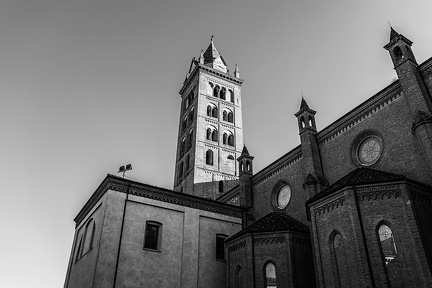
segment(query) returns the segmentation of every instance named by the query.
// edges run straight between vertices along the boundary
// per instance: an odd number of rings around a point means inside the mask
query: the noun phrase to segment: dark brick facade
[[[220,197],[219,201],[228,201],[238,195],[239,199],[250,199],[250,206],[243,201],[238,202],[244,211],[243,220],[245,228],[238,233],[241,237],[231,237],[227,242],[229,253],[229,287],[239,287],[236,270],[242,266],[243,287],[264,287],[263,268],[268,261],[275,264],[278,280],[277,287],[313,287],[315,282],[317,287],[432,287],[432,229],[430,224],[432,209],[432,58],[418,65],[411,49],[412,42],[391,28],[391,40],[384,48],[388,50],[399,79],[383,89],[321,131],[316,131],[314,112],[303,99],[297,116],[301,144],[262,170],[250,177],[240,178],[240,185]],[[310,228],[310,233],[298,238],[286,231],[268,231],[264,233],[248,231],[272,212],[283,213],[299,221]],[[287,184],[290,189],[290,198],[286,207],[279,205],[278,196],[279,188]],[[283,242],[267,241],[267,245],[256,245],[263,238],[274,239],[282,236]]]

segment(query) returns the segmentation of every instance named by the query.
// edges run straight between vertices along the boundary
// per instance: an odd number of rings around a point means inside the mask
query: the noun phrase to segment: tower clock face
[[[225,73],[227,72],[227,69],[223,62],[220,58],[218,58],[214,60],[214,68],[221,71]]]

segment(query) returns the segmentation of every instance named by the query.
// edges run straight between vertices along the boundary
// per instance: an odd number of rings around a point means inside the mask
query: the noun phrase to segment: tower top
[[[393,29],[394,28],[390,26],[391,29],[390,34],[390,41],[394,38],[400,35],[400,34]]]
[[[227,65],[223,57],[216,48],[214,44],[213,37],[215,36],[211,36],[211,39],[210,44],[203,54],[202,53],[203,61],[202,65],[203,64],[205,65],[221,71],[225,73],[227,73]]]
[[[250,155],[246,146],[244,145],[243,149],[241,153],[241,155],[245,155],[250,156]]]
[[[302,99],[299,111],[294,115],[298,117],[301,114],[306,111],[313,115],[315,115],[316,111],[313,110],[309,108],[309,107],[303,96],[302,95]]]
[[[400,41],[401,41],[410,46],[412,45],[412,41],[411,41],[403,35],[399,33],[390,26],[390,39],[389,43],[384,46],[385,49],[388,50],[394,46]]]

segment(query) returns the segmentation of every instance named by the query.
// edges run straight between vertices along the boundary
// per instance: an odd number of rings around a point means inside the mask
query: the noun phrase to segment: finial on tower
[[[240,78],[240,74],[239,69],[237,64],[236,63],[234,73],[234,77],[239,78]]]
[[[201,51],[199,59],[199,63],[201,64],[204,64],[204,53],[202,49]]]
[[[214,34],[213,36],[212,34],[211,39],[211,43],[213,43]]]

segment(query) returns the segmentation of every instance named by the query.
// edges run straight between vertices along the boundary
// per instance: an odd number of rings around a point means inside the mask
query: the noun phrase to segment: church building
[[[303,98],[293,121],[297,121],[300,144],[260,171],[253,172],[253,158],[243,142],[241,80],[237,65],[231,75],[228,65],[211,40],[209,47],[193,60],[180,91],[181,101],[174,187],[169,190],[108,174],[75,218],[76,228],[64,288],[111,287],[199,287],[222,288],[276,287],[281,288],[296,287],[432,287],[432,126],[432,58],[418,64],[411,48],[412,41],[390,28],[390,41],[384,46],[392,60],[398,79],[320,131],[316,127],[314,106]]]

